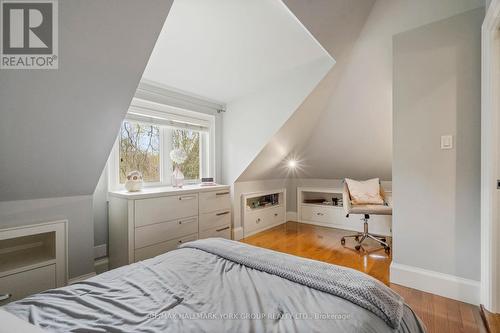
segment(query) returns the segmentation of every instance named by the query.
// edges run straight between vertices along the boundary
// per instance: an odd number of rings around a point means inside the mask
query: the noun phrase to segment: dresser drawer
[[[198,215],[198,194],[191,194],[153,198],[135,200],[135,227],[137,227],[172,220]]]
[[[204,192],[200,193],[200,213],[204,213],[222,210],[230,210],[231,206],[230,195],[230,189],[223,189],[218,191]]]
[[[192,234],[198,232],[198,217],[192,217],[183,219],[159,223],[143,226],[135,229],[135,248],[140,248],[158,243]]]
[[[10,275],[0,278],[0,294],[9,294],[13,295],[9,299],[4,301],[4,303],[0,302],[0,305],[4,305],[8,302],[21,299],[27,296],[50,289],[56,288],[56,264],[50,265],[30,270]]]
[[[218,226],[225,225],[229,225],[231,222],[231,214],[229,209],[215,212],[207,213],[200,214],[200,219],[199,230],[207,230]]]
[[[135,250],[135,262],[143,260],[154,257],[159,255],[176,249],[180,244],[198,239],[198,233],[184,237],[160,243],[150,246]]]
[[[224,226],[220,226],[216,227],[203,231],[200,232],[200,239],[206,238],[217,237],[228,239],[231,239],[231,229],[230,225],[226,225]]]
[[[333,207],[322,207],[318,206],[318,207],[302,205],[301,208],[301,220],[314,222],[329,223],[335,223],[339,216],[338,212],[336,211],[340,210]]]

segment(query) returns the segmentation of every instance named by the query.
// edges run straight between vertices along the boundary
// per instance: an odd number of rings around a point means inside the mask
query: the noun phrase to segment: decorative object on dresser
[[[182,188],[184,183],[184,175],[179,166],[185,162],[187,158],[187,153],[182,149],[178,148],[173,150],[170,153],[170,157],[173,162],[174,162],[175,168],[172,174],[172,186]]]
[[[298,218],[299,222],[354,231],[364,231],[364,226],[362,221],[348,219],[344,211],[343,187],[297,187],[297,200]],[[392,216],[386,216],[378,215],[371,218],[372,222],[371,228],[374,233],[386,236],[391,236],[392,220]],[[391,204],[391,192],[386,191],[387,199],[390,206]]]
[[[0,229],[0,305],[49,289],[67,285],[67,220],[62,220],[5,229]]]
[[[109,193],[109,260],[110,268],[114,268],[149,258],[176,249],[179,244],[200,238],[217,237],[231,239],[231,212],[230,187],[225,185],[219,185],[208,187],[203,187],[199,185],[189,185],[181,189],[168,187],[147,188],[140,192],[113,191]]]
[[[244,237],[247,237],[261,231],[268,229],[286,222],[286,189],[280,189],[278,190],[260,192],[246,193],[242,194],[242,217]]]
[[[130,192],[140,191],[142,189],[143,183],[143,178],[142,174],[138,171],[133,171],[127,174],[127,179],[125,183],[125,188]]]

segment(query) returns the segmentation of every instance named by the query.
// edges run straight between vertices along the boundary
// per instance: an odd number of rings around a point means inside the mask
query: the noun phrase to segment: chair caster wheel
[[[342,238],[341,241],[341,245],[345,245],[345,238]]]
[[[385,252],[388,254],[390,254],[390,247],[385,247]]]
[[[386,239],[385,238],[381,238],[381,241],[386,242]]]
[[[356,239],[354,240],[358,242],[359,241],[359,237],[357,236],[353,238]]]
[[[358,252],[359,251],[361,247],[360,245],[356,245],[355,248]]]

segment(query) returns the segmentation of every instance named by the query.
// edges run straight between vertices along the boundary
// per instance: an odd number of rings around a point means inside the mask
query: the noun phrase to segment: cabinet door
[[[179,195],[135,200],[135,227],[143,226],[146,225],[198,215],[198,194],[193,194]]]

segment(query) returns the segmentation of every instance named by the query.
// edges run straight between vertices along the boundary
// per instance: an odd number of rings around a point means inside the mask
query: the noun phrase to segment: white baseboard
[[[298,218],[298,216],[296,211],[287,211],[286,214],[286,220],[289,221],[298,221],[297,216]]]
[[[243,234],[243,229],[242,227],[238,227],[233,229],[233,240],[239,240],[243,238],[244,232]]]
[[[103,245],[94,246],[94,259],[105,257],[107,256],[107,244],[101,244]]]
[[[68,285],[69,285],[86,280],[87,279],[96,276],[96,273],[94,272],[92,272],[87,274],[75,277],[68,280]]]
[[[393,262],[390,267],[390,282],[415,289],[476,305],[480,304],[480,282],[451,275],[406,265],[395,263]]]
[[[326,227],[339,229],[358,232],[362,232],[363,231],[363,227],[358,225],[338,224],[330,223],[326,223],[310,221],[300,220],[296,220],[296,221],[301,223],[314,225]],[[387,230],[382,229],[370,228],[369,230],[370,232],[378,235],[392,237],[391,232]]]
[[[287,223],[284,221],[269,225],[265,227],[248,233],[244,233],[244,237],[248,237],[253,235],[264,231],[278,226]]]

